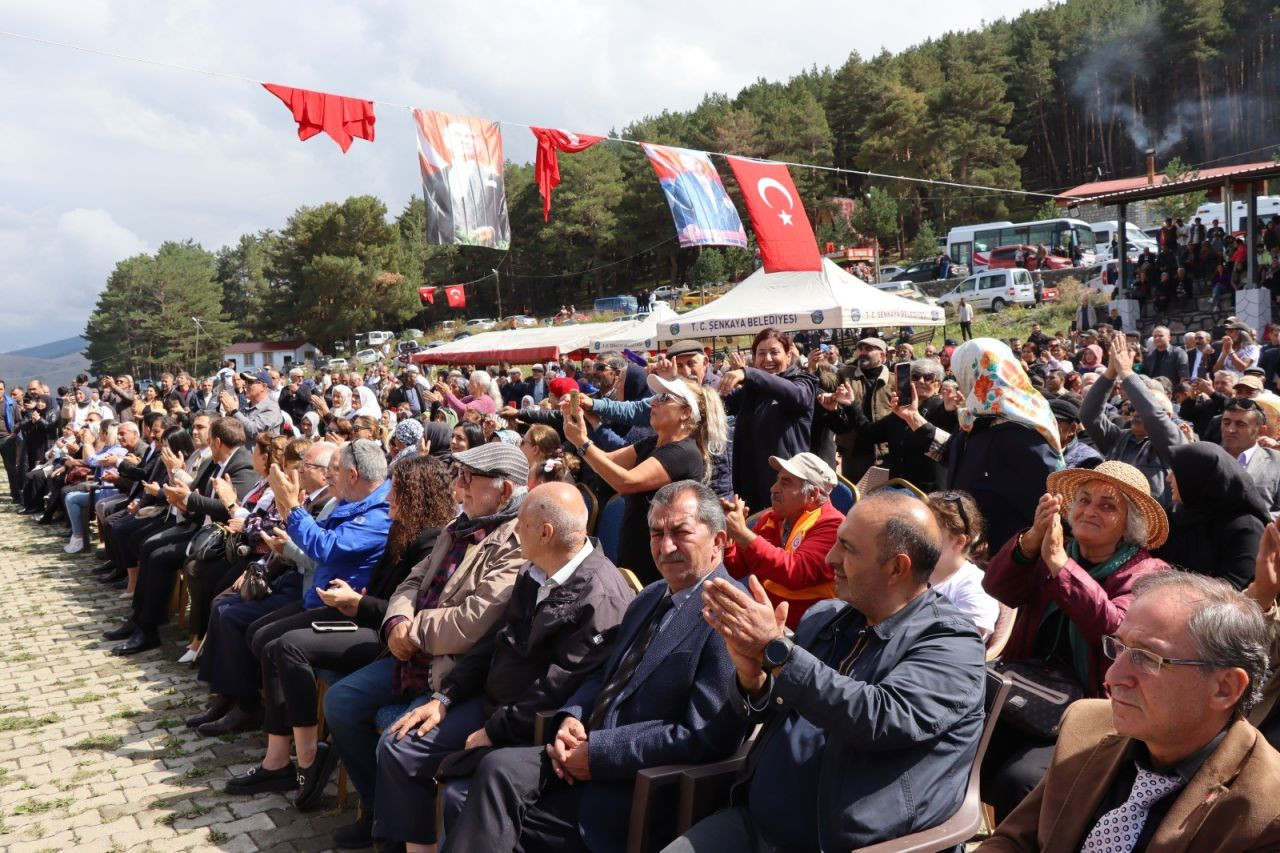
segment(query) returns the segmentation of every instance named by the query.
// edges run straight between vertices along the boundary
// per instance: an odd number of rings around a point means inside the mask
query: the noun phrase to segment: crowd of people
[[[299,811],[315,809],[340,762],[361,802],[357,820],[335,832],[336,847],[426,850],[625,850],[637,771],[747,755],[728,803],[671,841],[667,851],[853,849],[937,826],[960,808],[983,733],[988,672],[1010,676],[1014,687],[981,762],[981,793],[998,820],[984,850],[1280,849],[1280,813],[1269,793],[1280,778],[1280,679],[1271,678],[1280,632],[1280,395],[1280,327],[1259,347],[1249,326],[1232,319],[1176,343],[1162,326],[1146,339],[1114,322],[917,348],[867,329],[852,348],[767,327],[744,348],[719,353],[685,340],[647,359],[626,352],[537,364],[438,369],[240,371],[229,361],[212,377],[84,377],[55,393],[38,381],[3,391],[0,445],[12,500],[35,523],[67,526],[65,551],[84,555],[86,581],[115,586],[131,603],[128,618],[102,633],[119,657],[165,648],[179,579],[190,597],[179,658],[209,690],[208,705],[185,722],[204,736],[265,734],[260,761],[224,781],[229,794],[289,793]],[[622,502],[609,545],[594,535],[595,507]]]

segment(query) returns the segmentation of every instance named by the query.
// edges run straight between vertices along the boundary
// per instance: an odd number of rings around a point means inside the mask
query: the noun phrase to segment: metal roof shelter
[[[1173,182],[1164,175],[1155,173],[1153,153],[1148,151],[1148,173],[1144,176],[1083,184],[1057,196],[1058,202],[1067,206],[1087,202],[1117,206],[1119,212],[1117,234],[1119,241],[1116,253],[1120,264],[1119,282],[1126,282],[1128,265],[1126,232],[1127,208],[1128,203],[1205,190],[1220,190],[1225,211],[1229,213],[1234,198],[1244,196],[1247,200],[1247,245],[1252,248],[1248,253],[1247,281],[1251,283],[1256,280],[1257,255],[1252,249],[1257,243],[1257,198],[1269,179],[1280,179],[1280,163],[1269,161],[1203,169],[1197,176]]]

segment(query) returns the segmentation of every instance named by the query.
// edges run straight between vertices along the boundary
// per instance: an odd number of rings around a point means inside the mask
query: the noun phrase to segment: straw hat
[[[1047,492],[1062,498],[1064,510],[1072,502],[1078,488],[1086,482],[1101,481],[1118,489],[1132,501],[1147,522],[1148,539],[1144,546],[1148,550],[1157,548],[1166,541],[1169,531],[1169,522],[1163,508],[1151,495],[1148,481],[1139,469],[1129,464],[1117,461],[1105,461],[1092,469],[1070,468],[1049,474],[1047,480]]]

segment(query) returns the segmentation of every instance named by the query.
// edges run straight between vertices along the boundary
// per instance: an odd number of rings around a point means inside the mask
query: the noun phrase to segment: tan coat
[[[1226,736],[1176,798],[1151,840],[1146,853],[1280,851],[1280,753],[1275,752],[1248,722],[1237,719],[1229,728]],[[995,834],[978,848],[983,853],[999,851],[1039,851],[1061,853],[1077,850],[1092,827],[1092,819],[1125,757],[1131,740],[1115,733],[1109,700],[1083,700],[1071,706],[1064,718],[1053,760],[1044,779],[996,830]]]
[[[482,542],[469,547],[461,563],[446,583],[437,606],[415,613],[415,603],[422,585],[429,584],[454,542],[449,528],[440,534],[428,558],[414,566],[390,598],[384,621],[403,615],[411,620],[409,637],[420,648],[433,656],[431,671],[431,690],[438,690],[458,659],[491,627],[502,617],[520,569],[524,562],[515,529],[517,520],[513,519],[494,529]]]
[[[1269,651],[1271,674],[1264,686],[1262,699],[1250,710],[1249,719],[1255,726],[1261,726],[1280,700],[1280,667],[1280,640],[1280,608],[1273,604],[1265,615],[1270,633],[1271,641]]]

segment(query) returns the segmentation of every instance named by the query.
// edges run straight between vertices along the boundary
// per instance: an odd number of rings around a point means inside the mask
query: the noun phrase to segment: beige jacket
[[[399,616],[411,619],[409,638],[424,651],[432,655],[431,689],[438,690],[458,659],[491,627],[501,618],[512,593],[518,572],[524,561],[515,528],[517,520],[513,519],[495,529],[480,543],[469,546],[461,563],[446,583],[437,606],[416,612],[415,603],[422,585],[429,584],[455,541],[448,527],[437,539],[430,555],[412,569],[390,598],[384,622]]]
[[[1236,720],[1190,782],[1180,791],[1152,837],[1147,853],[1174,853],[1280,851],[1280,808],[1276,794],[1280,789],[1280,754],[1270,747],[1255,728],[1242,718]],[[1092,827],[1092,818],[1126,757],[1131,740],[1115,732],[1109,700],[1083,700],[1071,705],[1064,717],[1053,759],[1045,778],[978,849],[982,853],[998,851],[1041,851],[1045,853],[1075,853]]]

